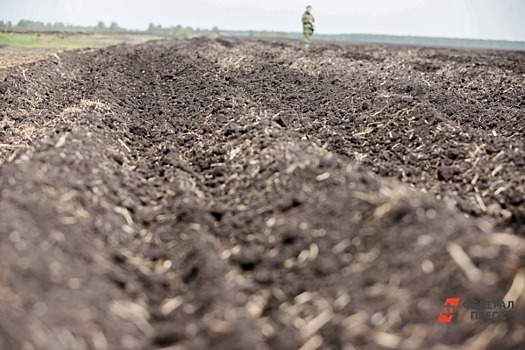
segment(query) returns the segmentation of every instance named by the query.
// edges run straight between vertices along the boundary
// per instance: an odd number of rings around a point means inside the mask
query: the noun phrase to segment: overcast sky
[[[16,22],[22,19],[83,25],[96,25],[99,21],[116,22],[122,27],[130,29],[146,29],[150,22],[164,26],[181,25],[210,30],[214,25],[220,29],[237,30],[263,30],[297,32],[302,31],[300,17],[307,3],[312,5],[316,23],[316,32],[324,34],[361,33],[487,39],[525,41],[525,0],[310,0],[158,0],[0,0],[0,20]]]

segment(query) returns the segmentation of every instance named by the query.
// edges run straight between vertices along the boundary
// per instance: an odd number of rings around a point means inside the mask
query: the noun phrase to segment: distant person
[[[310,46],[311,40],[314,30],[314,18],[311,12],[312,6],[308,5],[302,17],[303,31],[303,44],[305,49],[306,49]]]

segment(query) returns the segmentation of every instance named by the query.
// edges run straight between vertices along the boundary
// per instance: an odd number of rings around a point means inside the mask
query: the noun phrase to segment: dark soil
[[[221,38],[159,42],[61,54],[42,61],[0,69],[0,349],[428,349],[520,349],[525,341],[525,53],[389,46],[318,44],[305,53],[296,42],[252,41]],[[446,296],[470,300],[515,300],[506,320],[471,320],[469,310],[461,309],[452,324],[437,324]]]

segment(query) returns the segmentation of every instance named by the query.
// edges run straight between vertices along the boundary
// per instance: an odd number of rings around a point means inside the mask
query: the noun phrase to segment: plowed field
[[[0,349],[324,349],[516,349],[525,343],[525,52],[317,43],[307,52],[294,42],[199,38],[57,54],[45,60],[0,68]],[[503,301],[514,308],[506,310],[489,303],[486,319],[470,319],[473,301]],[[451,323],[437,323],[447,297],[461,298]]]

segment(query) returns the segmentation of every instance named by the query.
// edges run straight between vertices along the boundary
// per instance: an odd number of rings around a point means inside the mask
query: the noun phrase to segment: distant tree
[[[168,29],[170,28],[163,29],[161,25],[160,24],[156,25],[152,23],[150,23],[150,24],[147,31],[151,33],[162,34],[170,30]]]
[[[121,29],[117,23],[116,22],[112,22],[110,25],[109,30],[113,32],[119,31]]]
[[[181,38],[185,39],[190,37],[192,32],[192,29],[189,27],[185,27],[187,28],[181,28],[176,32],[176,36],[179,38]]]
[[[103,21],[99,21],[97,25],[97,29],[102,31],[105,30],[106,30],[106,26],[104,22]]]
[[[23,29],[29,28],[30,22],[31,21],[26,20],[22,19],[24,20],[20,20],[17,24],[16,27]]]

